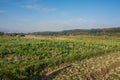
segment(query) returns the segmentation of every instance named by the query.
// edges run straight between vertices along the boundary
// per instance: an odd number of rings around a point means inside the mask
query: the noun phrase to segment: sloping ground
[[[100,56],[91,58],[90,59],[86,59],[81,61],[74,61],[76,62],[62,64],[58,66],[50,68],[45,70],[44,73],[46,75],[46,79],[49,80],[120,80],[120,52],[116,52],[114,53],[110,53],[104,54]]]

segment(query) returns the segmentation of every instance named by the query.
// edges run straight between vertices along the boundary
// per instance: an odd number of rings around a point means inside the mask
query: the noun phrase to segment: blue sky
[[[19,32],[27,32],[46,31],[56,31],[72,29],[82,29],[101,28],[116,27],[120,26],[120,0],[0,0],[0,31]]]

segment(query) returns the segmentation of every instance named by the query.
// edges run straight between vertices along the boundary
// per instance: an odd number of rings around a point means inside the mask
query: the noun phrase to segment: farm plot
[[[46,75],[43,73],[45,69],[48,69],[49,67],[53,67],[61,64],[71,62],[80,61],[104,54],[108,54],[112,52],[116,52],[120,50],[120,38],[114,37],[110,37],[88,36],[83,37],[79,36],[74,37],[69,36],[66,36],[62,37],[53,37],[47,38],[47,37],[40,39],[42,38],[36,39],[38,38],[27,38],[9,37],[0,37],[0,78],[4,80],[15,79],[19,80],[20,79],[35,79],[33,78],[41,79]]]

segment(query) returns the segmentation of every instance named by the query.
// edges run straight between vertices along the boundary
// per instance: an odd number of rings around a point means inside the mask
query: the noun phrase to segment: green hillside
[[[97,29],[81,29],[67,30],[55,32],[49,32],[51,31],[45,32],[37,32],[31,33],[29,34],[37,35],[50,36],[54,36],[67,35],[100,35],[98,36],[102,35],[115,36],[120,36],[120,27],[115,27],[117,28],[111,28]]]

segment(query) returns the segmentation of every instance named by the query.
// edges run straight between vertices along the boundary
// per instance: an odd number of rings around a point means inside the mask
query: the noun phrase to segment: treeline
[[[0,32],[0,36],[13,36],[22,37],[26,35],[23,33],[8,33]]]
[[[117,28],[110,28],[96,29],[78,29],[68,30],[53,32],[48,31],[44,32],[40,32],[26,33],[28,34],[22,33],[8,33],[0,32],[0,36],[20,36],[31,35],[35,35],[50,36],[59,36],[63,35],[67,36],[71,35],[75,36],[76,35],[89,35],[100,36],[104,35],[109,36],[120,36],[120,27],[115,27]]]
[[[55,32],[36,32],[30,33],[28,34],[36,35],[49,36],[54,36],[67,35],[93,35],[100,36],[104,35],[111,36],[120,36],[120,27],[115,27],[117,28],[110,28],[96,29],[81,29],[67,30]]]

